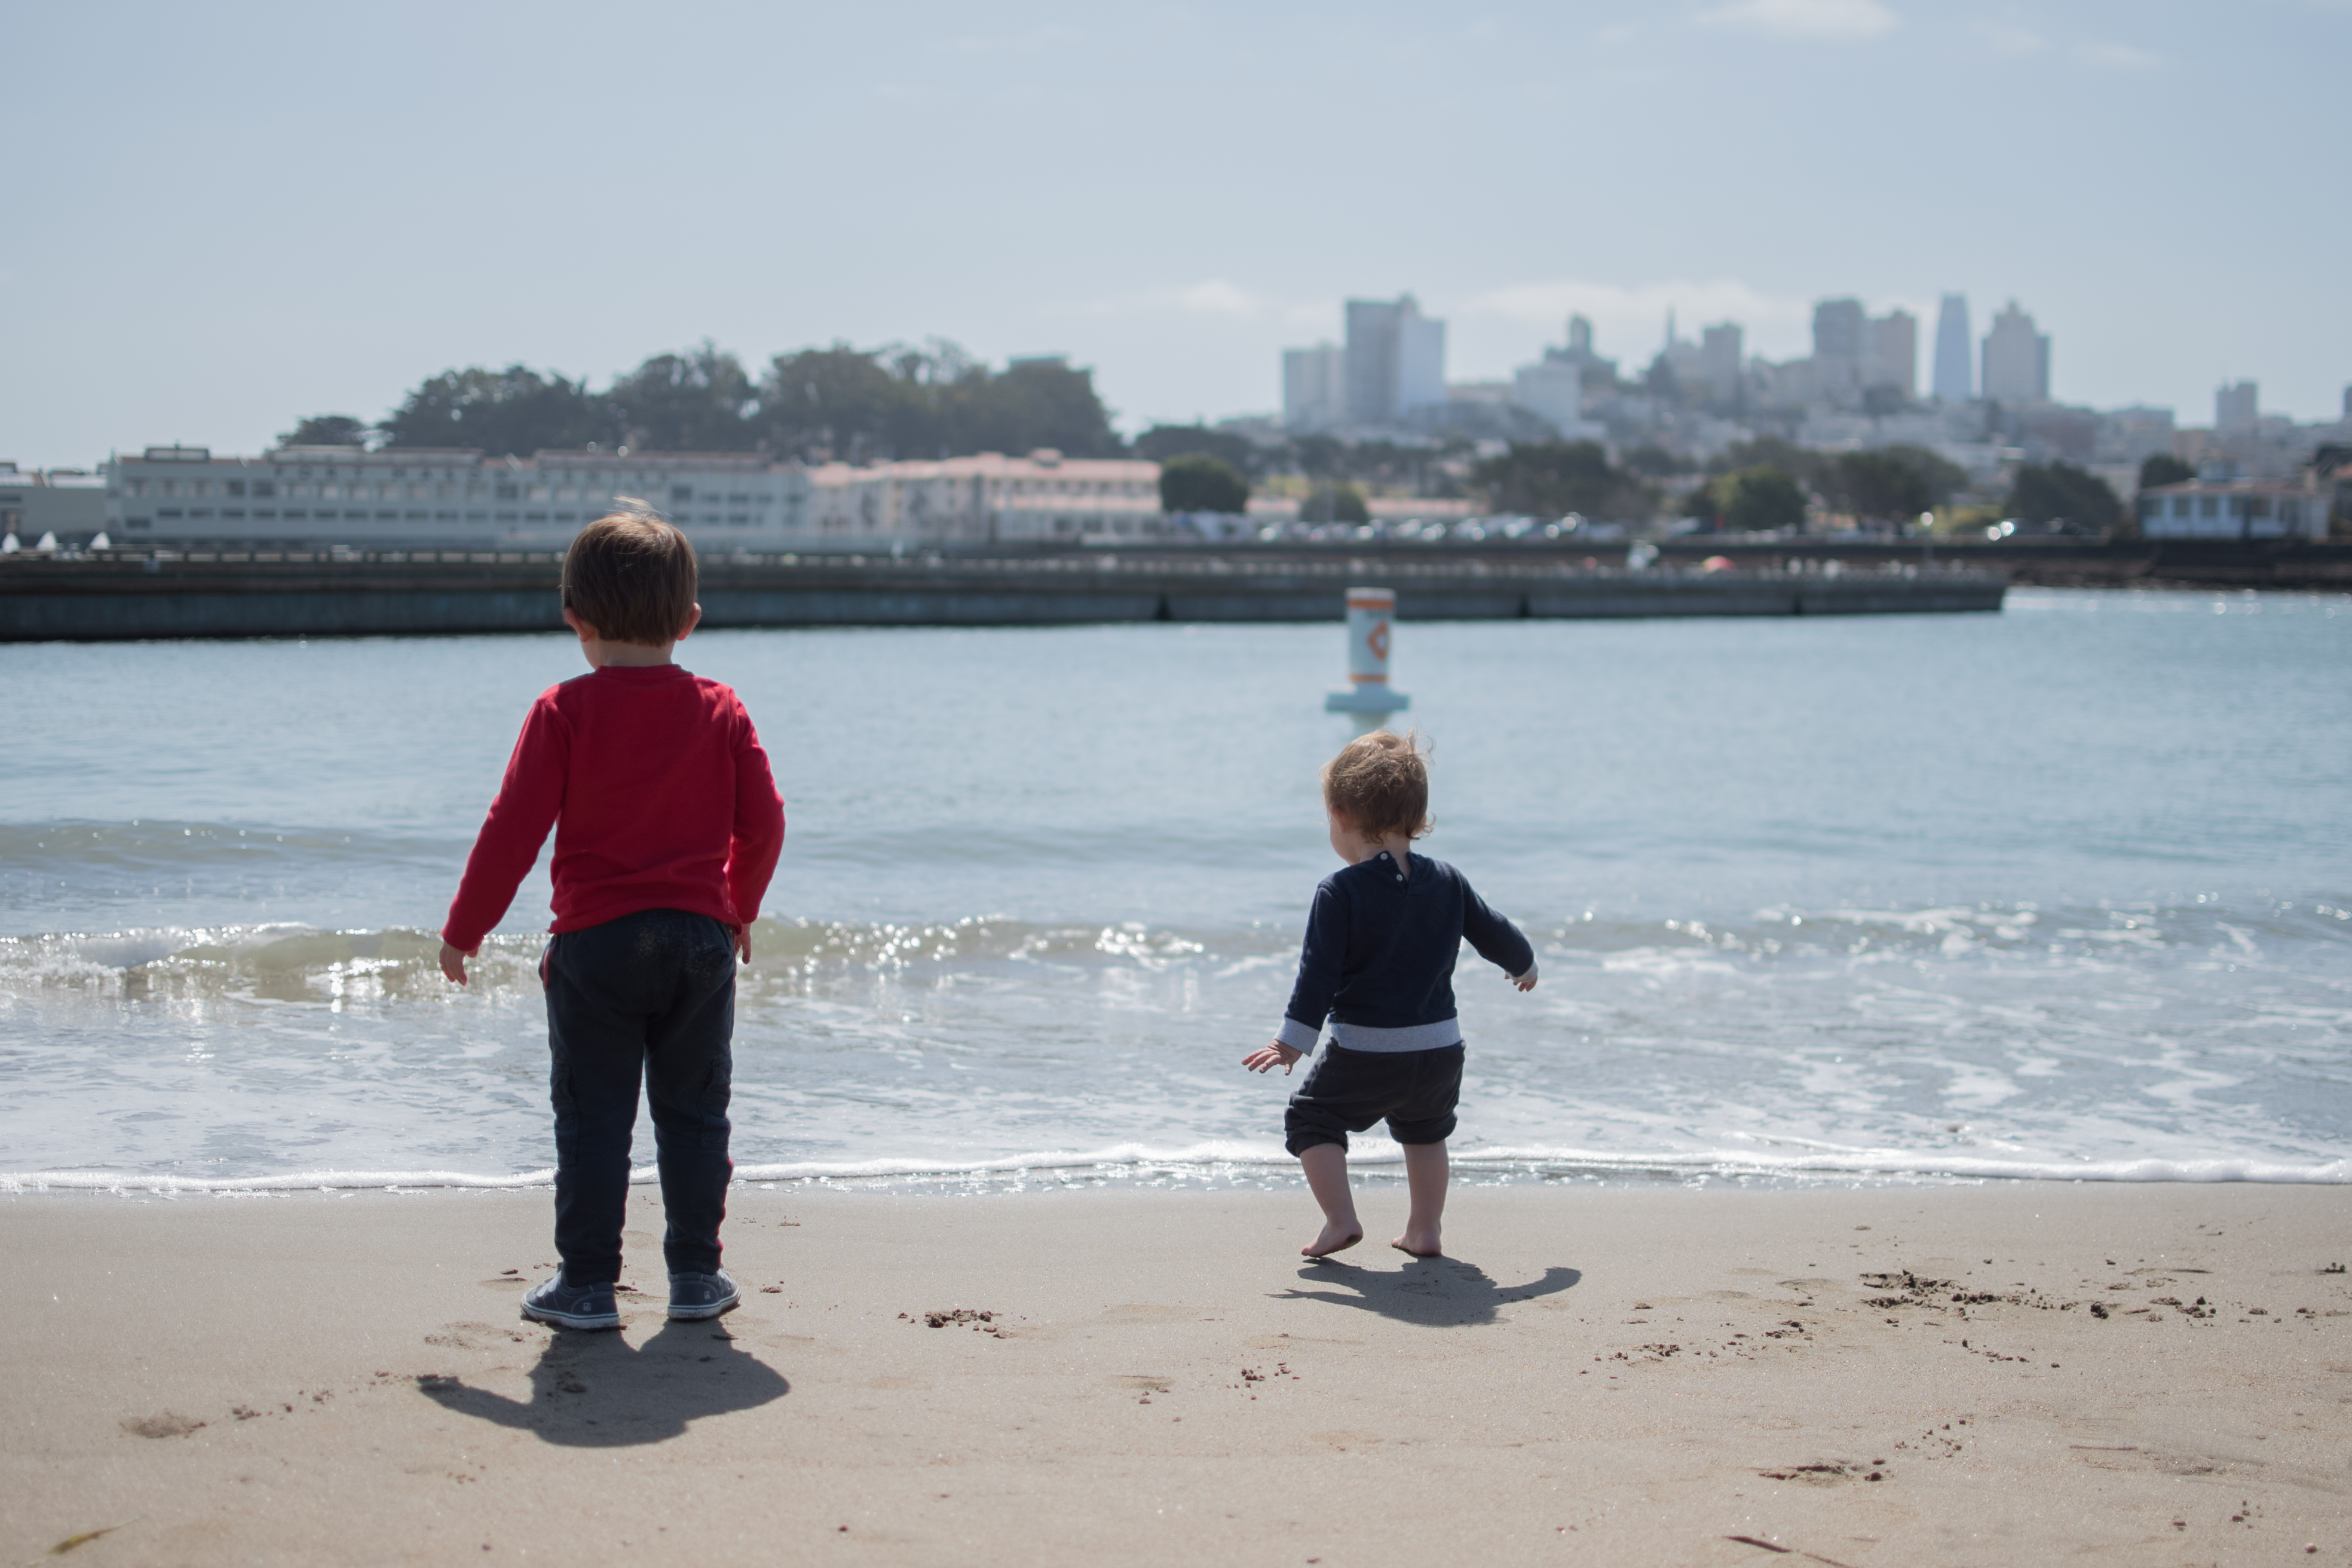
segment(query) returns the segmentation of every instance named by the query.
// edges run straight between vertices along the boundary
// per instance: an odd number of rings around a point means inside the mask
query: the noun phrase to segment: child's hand
[[[445,940],[439,951],[439,968],[447,979],[462,986],[468,983],[464,962],[468,955]]]
[[[750,940],[750,929],[749,924],[736,927],[736,950],[741,963],[748,966],[751,962],[751,952]]]
[[[1535,988],[1538,983],[1538,973],[1536,966],[1532,964],[1524,973],[1512,979],[1512,983],[1517,990],[1523,993],[1528,992]]]
[[[1279,1064],[1287,1076],[1303,1053],[1278,1041],[1274,1041],[1245,1058],[1244,1064],[1246,1069],[1264,1073]]]

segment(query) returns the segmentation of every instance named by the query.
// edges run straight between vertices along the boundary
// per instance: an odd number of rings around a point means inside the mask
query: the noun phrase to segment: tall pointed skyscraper
[[[1946,294],[1941,300],[1937,335],[1933,376],[1933,395],[1946,404],[1962,404],[1971,400],[1973,357],[1967,300],[1963,294]]]

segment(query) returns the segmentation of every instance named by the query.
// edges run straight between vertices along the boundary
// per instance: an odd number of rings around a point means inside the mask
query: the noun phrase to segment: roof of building
[[[2147,495],[2252,494],[2255,493],[2287,494],[2309,494],[2309,487],[2298,480],[2241,479],[2224,481],[2190,480],[2173,484],[2146,488],[2140,493]]]
[[[1054,450],[1041,448],[1023,458],[991,452],[942,459],[903,461],[857,468],[837,461],[813,468],[810,479],[818,486],[838,486],[885,479],[912,482],[940,479],[1001,479],[1045,478],[1144,482],[1156,480],[1160,466],[1149,460],[1128,458],[1066,458]]]

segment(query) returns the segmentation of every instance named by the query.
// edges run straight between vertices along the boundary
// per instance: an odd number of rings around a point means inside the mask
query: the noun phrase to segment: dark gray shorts
[[[1403,1145],[1444,1142],[1454,1131],[1465,1048],[1461,1045],[1412,1052],[1364,1052],[1328,1044],[1290,1100],[1285,1118],[1286,1148],[1295,1156],[1318,1144],[1336,1143],[1345,1150],[1350,1132],[1362,1132],[1385,1118],[1393,1139]]]

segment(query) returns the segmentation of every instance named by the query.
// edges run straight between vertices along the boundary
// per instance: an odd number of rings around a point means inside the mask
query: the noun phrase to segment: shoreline
[[[745,1305],[714,1324],[661,1321],[657,1193],[632,1193],[623,1331],[561,1335],[518,1320],[517,1297],[551,1259],[546,1193],[284,1194],[272,1203],[106,1203],[101,1193],[31,1194],[0,1205],[17,1331],[1,1344],[0,1548],[25,1561],[100,1530],[72,1552],[88,1563],[468,1561],[612,1552],[736,1563],[830,1552],[856,1563],[1421,1563],[1436,1558],[1729,1565],[1791,1554],[1848,1566],[2043,1562],[2098,1552],[2133,1562],[2352,1562],[2352,1283],[2345,1198],[2311,1185],[2023,1184],[1823,1188],[1473,1186],[1453,1196],[1444,1259],[1412,1260],[1377,1244],[1402,1216],[1403,1194],[1376,1184],[1363,1197],[1373,1241],[1322,1264],[1299,1260],[1314,1206],[1297,1191],[971,1194],[738,1190],[725,1237]]]
[[[1718,1150],[1639,1153],[1475,1148],[1451,1151],[1456,1185],[1473,1187],[1724,1188],[1727,1190],[1859,1190],[2047,1184],[2331,1186],[2352,1184],[2352,1156],[2302,1160],[2242,1155],[2082,1162],[2003,1161],[1884,1149],[1776,1156]],[[1139,1190],[1176,1183],[1185,1190],[1293,1189],[1302,1184],[1295,1159],[1280,1150],[1204,1143],[1187,1150],[1152,1151],[1130,1144],[1092,1152],[1044,1152],[960,1163],[891,1159],[737,1165],[730,1188],[735,1193],[828,1191],[978,1195],[1028,1191]],[[223,1196],[406,1191],[545,1192],[552,1188],[551,1166],[500,1174],[445,1170],[361,1171],[324,1169],[246,1176],[200,1177],[161,1172],[65,1169],[0,1173],[0,1197],[92,1192],[127,1196]],[[1360,1137],[1350,1155],[1350,1171],[1375,1181],[1402,1176],[1402,1152],[1392,1144]],[[632,1169],[633,1188],[656,1185],[657,1168],[647,1163]]]

